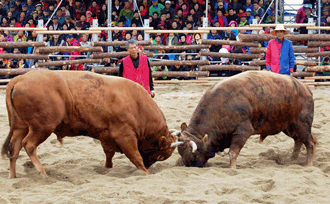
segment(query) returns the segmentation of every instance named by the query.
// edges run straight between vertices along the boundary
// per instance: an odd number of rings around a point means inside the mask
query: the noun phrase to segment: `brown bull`
[[[45,171],[38,158],[36,151],[37,147],[49,137],[54,132],[61,143],[63,137],[70,136],[85,135],[100,140],[102,146],[106,156],[105,166],[110,168],[113,166],[112,159],[116,151],[124,153],[137,168],[149,173],[147,168],[157,161],[161,161],[169,158],[175,148],[172,144],[176,139],[169,131],[163,113],[144,88],[136,83],[123,78],[106,76],[87,72],[53,71],[31,71],[26,74],[16,77],[8,84],[6,92],[6,102],[9,119],[10,131],[8,136],[2,147],[2,155],[7,155],[10,159],[10,178],[16,178],[15,166],[20,151],[23,146],[32,162],[38,171],[46,175]]]
[[[184,123],[181,126],[181,132],[178,133],[181,144],[178,148],[179,154],[182,156],[183,162],[186,166],[202,166],[206,163],[208,159],[214,157],[216,152],[222,151],[226,148],[229,148],[230,168],[236,168],[236,160],[239,153],[250,136],[256,134],[260,135],[260,141],[264,140],[269,135],[273,135],[282,131],[287,135],[293,138],[295,142],[294,150],[292,156],[293,159],[297,158],[302,144],[306,145],[307,153],[307,158],[306,165],[312,165],[312,160],[315,149],[315,140],[311,133],[314,110],[314,105],[312,93],[308,87],[293,77],[267,72],[245,72],[213,85],[203,96],[195,110],[188,126]]]

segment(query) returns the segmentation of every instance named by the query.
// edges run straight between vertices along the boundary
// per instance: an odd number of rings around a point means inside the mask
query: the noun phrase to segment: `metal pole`
[[[276,14],[275,16],[276,20],[275,18],[275,24],[279,23],[278,22],[278,0],[276,0],[275,10]]]
[[[107,27],[111,27],[112,23],[112,0],[108,0],[108,20]],[[108,42],[112,41],[112,31],[110,30],[108,30],[108,37],[107,41],[110,41]],[[108,46],[108,52],[113,52],[113,48],[112,46]]]
[[[318,26],[321,26],[321,0],[318,0]],[[319,64],[321,63],[320,58],[320,56],[318,60]],[[320,30],[318,30],[318,34],[320,34]],[[318,48],[319,50],[320,53],[320,47]]]
[[[208,2],[209,4],[208,0],[206,0],[206,13],[205,11],[206,16],[205,16],[208,20]],[[204,27],[204,26],[203,25],[203,27]]]
[[[144,19],[144,27],[146,28],[150,27],[149,23],[149,19]],[[145,32],[144,33],[144,40],[149,40],[150,38],[150,34]]]

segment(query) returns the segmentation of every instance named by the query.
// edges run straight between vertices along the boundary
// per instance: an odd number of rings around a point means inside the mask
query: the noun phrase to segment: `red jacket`
[[[151,93],[150,89],[149,72],[148,59],[146,55],[140,54],[139,55],[139,65],[137,69],[134,66],[131,58],[130,55],[124,58],[123,59],[123,68],[124,66],[123,73],[123,77],[131,80],[141,85],[147,90],[150,95]]]

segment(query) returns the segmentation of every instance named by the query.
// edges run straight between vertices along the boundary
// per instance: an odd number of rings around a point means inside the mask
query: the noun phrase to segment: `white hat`
[[[285,31],[285,35],[289,34],[291,32],[289,30],[285,29],[283,24],[277,24],[275,29],[270,32],[271,35],[276,36],[276,31]]]
[[[165,2],[165,4],[171,4],[171,1],[167,0]]]
[[[219,51],[219,53],[229,53],[227,49],[225,48],[221,48]],[[221,61],[224,63],[228,63],[229,62],[229,58],[227,58],[221,57]]]

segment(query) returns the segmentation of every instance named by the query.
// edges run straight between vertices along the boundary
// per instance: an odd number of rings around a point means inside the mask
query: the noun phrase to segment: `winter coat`
[[[269,41],[266,53],[266,64],[267,70],[271,70],[273,72],[281,74],[285,74],[289,75],[293,72],[295,63],[294,51],[293,50],[292,43],[291,41],[284,38],[283,42],[280,42],[277,38]]]

